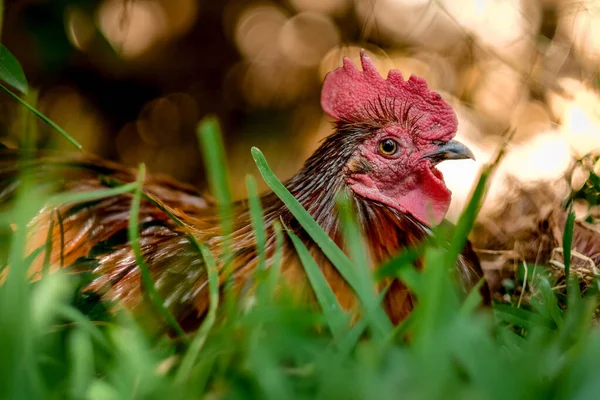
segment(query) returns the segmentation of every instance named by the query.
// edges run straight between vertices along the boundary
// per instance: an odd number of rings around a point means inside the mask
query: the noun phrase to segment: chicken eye
[[[398,151],[399,146],[397,142],[391,139],[386,139],[379,142],[379,151],[382,155],[389,156],[396,154]]]

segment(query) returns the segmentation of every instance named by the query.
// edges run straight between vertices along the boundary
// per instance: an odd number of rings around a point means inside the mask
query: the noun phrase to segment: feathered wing
[[[49,260],[53,270],[66,266],[77,272],[90,269],[97,276],[87,288],[102,294],[105,299],[122,301],[125,306],[132,308],[141,307],[143,298],[140,282],[140,273],[127,240],[127,228],[129,223],[132,195],[127,193],[92,201],[62,204],[52,208],[44,208],[31,222],[27,253],[37,252],[31,271],[33,279],[39,278],[46,255],[45,250],[49,229],[52,229],[52,244]],[[214,215],[214,207],[193,187],[162,176],[149,175],[144,183],[144,192],[155,201],[142,200],[139,217],[140,225],[140,243],[145,260],[150,267],[158,289],[168,306],[182,321],[189,315],[196,319],[195,311],[204,312],[206,295],[198,296],[207,279],[202,259],[188,237],[193,228],[178,225],[163,209],[186,220],[201,221]],[[58,156],[53,153],[41,153],[29,158],[22,152],[0,149],[0,205],[9,203],[22,183],[23,174],[27,174],[37,185],[46,186],[51,185],[50,191],[56,193],[76,193],[104,189],[135,181],[138,171],[87,155]]]

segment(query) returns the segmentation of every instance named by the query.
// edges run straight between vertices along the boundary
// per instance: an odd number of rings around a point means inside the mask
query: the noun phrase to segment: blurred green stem
[[[20,103],[35,115],[62,135],[70,142],[79,150],[82,151],[83,149],[81,145],[72,137],[65,131],[55,123],[47,117],[17,95],[7,88],[4,85],[0,84],[0,89],[7,93],[11,97]]]
[[[35,118],[28,108],[24,107],[19,107],[20,130],[22,133],[22,137],[20,145],[21,148],[35,148],[38,138],[38,130]],[[36,108],[38,99],[38,91],[32,88],[28,93],[24,95],[24,100],[34,108]]]

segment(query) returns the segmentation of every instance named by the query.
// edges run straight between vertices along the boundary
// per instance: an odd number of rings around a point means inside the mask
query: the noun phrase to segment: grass
[[[284,235],[288,235],[299,254],[317,298],[318,306],[297,303],[285,294],[274,296],[280,263],[267,267],[264,262],[265,226],[255,181],[249,177],[247,183],[252,221],[261,260],[255,278],[258,289],[250,307],[248,301],[230,301],[231,292],[220,293],[214,257],[200,242],[195,244],[208,269],[211,305],[208,316],[195,334],[184,334],[163,305],[149,274],[144,273],[144,286],[152,304],[176,334],[162,337],[147,331],[127,312],[122,310],[101,319],[83,313],[73,305],[77,284],[73,276],[59,273],[46,274],[39,282],[29,283],[26,278],[29,262],[25,253],[27,224],[47,197],[29,185],[20,191],[13,209],[0,220],[12,232],[6,256],[10,269],[5,283],[0,288],[0,398],[149,399],[202,397],[236,399],[263,398],[378,398],[476,398],[495,399],[518,398],[591,398],[600,388],[597,372],[600,368],[600,332],[591,325],[597,304],[595,296],[582,297],[575,283],[568,288],[568,308],[562,308],[548,278],[541,272],[527,285],[533,288],[531,299],[518,308],[499,303],[491,310],[480,310],[477,291],[463,299],[454,283],[451,266],[472,227],[492,167],[486,169],[457,227],[452,232],[436,232],[436,239],[416,249],[408,249],[384,266],[384,272],[373,275],[364,268],[366,253],[350,204],[341,196],[339,204],[349,254],[342,252],[277,179],[259,149],[251,150],[263,179],[282,200],[350,284],[359,297],[363,316],[351,324],[302,241],[284,227],[276,230],[279,259]],[[209,173],[212,193],[220,203],[223,229],[230,230],[226,168],[216,122],[211,120],[198,129]],[[388,276],[399,277],[415,294],[419,303],[410,317],[398,327],[391,326],[371,285]],[[137,215],[143,192],[143,171],[141,167],[138,182],[101,191],[47,198],[49,203],[96,199],[124,192],[134,193],[129,236],[142,272],[148,270],[139,251]],[[411,265],[417,255],[423,255],[425,267],[421,272]],[[573,233],[566,230],[564,244],[566,249]]]

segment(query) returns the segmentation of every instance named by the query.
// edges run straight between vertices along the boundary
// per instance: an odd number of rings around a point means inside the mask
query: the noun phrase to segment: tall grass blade
[[[219,278],[216,263],[209,250],[204,246],[196,242],[196,245],[199,249],[201,253],[208,272],[209,290],[209,308],[207,314],[198,331],[191,342],[188,350],[185,355],[177,372],[176,379],[177,382],[183,382],[186,378],[190,376],[193,367],[198,358],[201,351],[216,320],[219,301]]]
[[[76,324],[78,328],[84,331],[107,351],[111,351],[111,347],[108,341],[97,326],[86,316],[72,306],[65,304],[58,304],[56,307],[56,314],[61,317]]]
[[[476,186],[465,209],[461,215],[456,225],[455,231],[450,244],[448,256],[445,258],[446,262],[446,265],[454,265],[459,255],[463,250],[468,239],[468,236],[473,227],[475,220],[480,208],[485,192],[487,186],[487,182],[494,168],[487,166],[482,171]]]
[[[348,250],[351,259],[354,265],[354,270],[357,281],[361,286],[362,299],[364,302],[364,312],[367,317],[380,333],[390,333],[393,328],[386,314],[374,310],[381,310],[381,301],[375,293],[376,285],[372,269],[372,263],[368,256],[368,252],[364,238],[355,217],[355,212],[352,208],[351,200],[345,192],[338,197],[339,216],[345,245]]]
[[[536,295],[532,296],[530,300],[536,311],[538,311],[541,315],[554,321],[557,327],[561,327],[563,323],[564,319],[563,311],[561,309],[558,304],[558,299],[546,276],[539,276],[542,274],[539,274],[532,283],[537,291]]]
[[[71,374],[70,379],[70,391],[72,398],[84,398],[88,388],[95,377],[93,347],[89,336],[86,331],[80,329],[76,329],[69,336],[70,363],[71,365],[70,370]]]
[[[567,297],[567,302],[569,297],[569,291],[577,282],[571,283],[571,275],[570,273],[571,263],[572,245],[574,229],[575,217],[575,213],[573,209],[573,202],[571,202],[568,210],[567,217],[563,233],[563,238],[562,243],[564,260],[565,272],[566,289]]]
[[[39,128],[37,118],[30,110],[25,107],[20,107],[18,114],[18,124],[16,128],[20,134],[19,147],[23,149],[35,149],[40,137],[39,132]],[[28,103],[34,108],[36,109],[39,98],[39,94],[38,90],[29,90],[27,94],[22,99]]]
[[[128,227],[128,239],[134,253],[137,265],[140,270],[141,278],[149,300],[171,328],[181,337],[185,337],[185,333],[173,316],[165,306],[164,301],[156,289],[150,270],[143,257],[139,241],[139,213],[142,194],[142,187],[145,175],[145,167],[142,163],[139,168],[138,177],[131,206],[130,217]]]
[[[65,275],[61,273],[56,273],[50,275],[41,281],[37,283],[31,294],[31,310],[30,315],[32,324],[31,329],[35,332],[44,332],[51,328],[51,325],[56,322],[57,317],[61,317],[57,310],[70,300],[70,292],[72,288]]]
[[[460,313],[464,316],[470,315],[477,310],[476,309],[480,306],[482,299],[480,292],[481,287],[485,284],[485,278],[481,278],[476,285],[472,287],[464,301],[461,307]]]
[[[494,314],[499,321],[527,329],[538,328],[542,327],[551,330],[556,328],[554,321],[539,314],[520,308],[514,307],[508,304],[494,304]]]
[[[7,273],[5,281],[0,287],[0,398],[10,398],[18,394],[31,398],[40,396],[43,390],[38,384],[39,380],[31,316],[31,286],[28,281],[28,275],[29,265],[24,262],[27,245],[27,225],[39,209],[38,201],[43,194],[35,189],[29,180],[23,177],[23,183],[16,197],[16,205],[12,212],[14,225],[8,257],[8,269],[2,272]]]
[[[449,248],[449,253],[446,258],[446,264],[448,267],[455,265],[457,258],[464,248],[468,239],[468,236],[472,229],[484,198],[488,181],[499,164],[506,151],[507,146],[515,132],[513,129],[508,134],[506,141],[499,150],[496,155],[482,170],[476,185],[470,197],[469,202],[460,216],[454,231]]]
[[[355,218],[355,214],[348,196],[345,192],[338,196],[337,206],[338,205],[340,221],[344,238],[344,243],[348,250],[350,259],[356,268],[357,275],[357,279],[361,281],[366,278],[368,284],[373,284],[369,268],[371,263],[369,259],[365,242],[357,222]]]
[[[341,355],[348,355],[355,349],[357,344],[367,328],[369,324],[368,318],[364,317],[354,324],[349,331],[344,332],[344,334],[338,342],[337,347]]]
[[[55,123],[32,106],[23,100],[6,87],[0,83],[0,88],[5,92],[11,97],[16,100],[44,122],[50,126],[54,129],[64,137],[79,150],[82,151],[83,149],[81,145],[70,135],[63,129]]]
[[[416,337],[420,348],[425,349],[434,346],[435,337],[437,332],[455,316],[456,312],[459,308],[459,302],[455,288],[452,284],[452,280],[450,274],[451,269],[445,267],[446,255],[445,251],[441,248],[430,247],[426,249],[424,257],[425,266],[422,273],[423,277],[423,285],[421,293],[418,293],[418,304],[417,309],[413,312],[418,313],[419,320],[414,322],[417,326]]]
[[[256,148],[252,148],[252,155],[263,179],[271,189],[284,203],[308,234],[320,247],[346,280],[353,286],[356,284],[352,264],[344,253],[321,227],[314,221],[310,215],[279,180],[275,177],[261,151]]]
[[[50,261],[52,252],[53,242],[52,238],[54,229],[54,221],[55,221],[53,213],[52,214],[47,233],[45,246],[45,250],[41,274],[43,278],[47,276],[50,270]]]
[[[355,323],[350,330],[345,333],[341,340],[337,344],[340,354],[349,354],[356,346],[363,335],[366,329],[369,325],[371,321],[367,316],[363,316],[359,321]],[[381,292],[379,295],[376,303],[380,304],[386,295],[389,289],[389,285],[387,285]],[[396,329],[395,327],[388,339],[393,340]]]
[[[409,247],[404,249],[397,255],[379,267],[375,272],[375,278],[379,280],[385,279],[385,278],[398,276],[398,271],[408,265],[414,265],[414,264],[425,249],[420,246],[418,247]]]
[[[283,251],[284,239],[282,227],[277,221],[273,225],[273,229],[275,237],[275,251],[273,256],[271,265],[268,267],[266,279],[263,285],[264,289],[259,292],[262,297],[262,303],[264,304],[274,296],[280,274],[280,270],[283,259]]]
[[[302,241],[292,232],[288,229],[287,233],[291,240],[298,254],[312,287],[331,332],[335,340],[339,340],[340,336],[348,327],[348,317],[339,304],[337,298],[330,287],[319,267]]]
[[[52,196],[46,203],[45,206],[51,208],[59,205],[63,205],[71,203],[80,203],[98,200],[104,198],[132,192],[138,187],[138,182],[134,182],[109,189],[101,189],[89,191],[73,193],[63,193]]]
[[[357,279],[352,263],[345,254],[311,216],[287,189],[276,177],[271,170],[264,156],[260,150],[256,148],[252,148],[252,154],[256,164],[264,180],[271,189],[282,201],[298,221],[304,229],[320,248],[337,269],[342,276],[357,294],[364,306],[370,304],[369,298],[373,296],[373,293],[364,292],[362,284]],[[388,320],[385,325],[381,324],[375,327],[383,337],[387,337],[392,329],[391,323],[382,309],[378,307],[372,311],[374,320],[381,322],[384,318]]]
[[[18,60],[14,56],[4,45],[0,44],[0,79],[25,95],[28,91],[28,84],[23,70]]]
[[[225,280],[225,309],[227,315],[233,316],[235,307],[235,291],[231,267],[232,251],[231,234],[234,228],[232,200],[227,174],[227,166],[221,134],[217,119],[209,116],[199,123],[197,130],[197,136],[200,143],[206,169],[210,190],[212,194],[216,199],[220,218],[221,232],[223,239],[220,258],[223,264],[221,270]]]
[[[211,193],[215,198],[218,204],[222,227],[223,235],[228,235],[233,231],[232,201],[227,174],[226,159],[219,126],[216,118],[210,117],[200,122],[198,126],[197,133],[198,139],[201,145],[202,152],[205,162],[204,162],[207,172],[207,177]]]
[[[256,240],[256,244],[258,257],[258,269],[263,271],[266,267],[266,255],[265,257],[267,237],[265,226],[265,221],[261,205],[255,178],[250,175],[246,175],[246,184],[248,195],[249,210],[251,218],[251,222]]]

